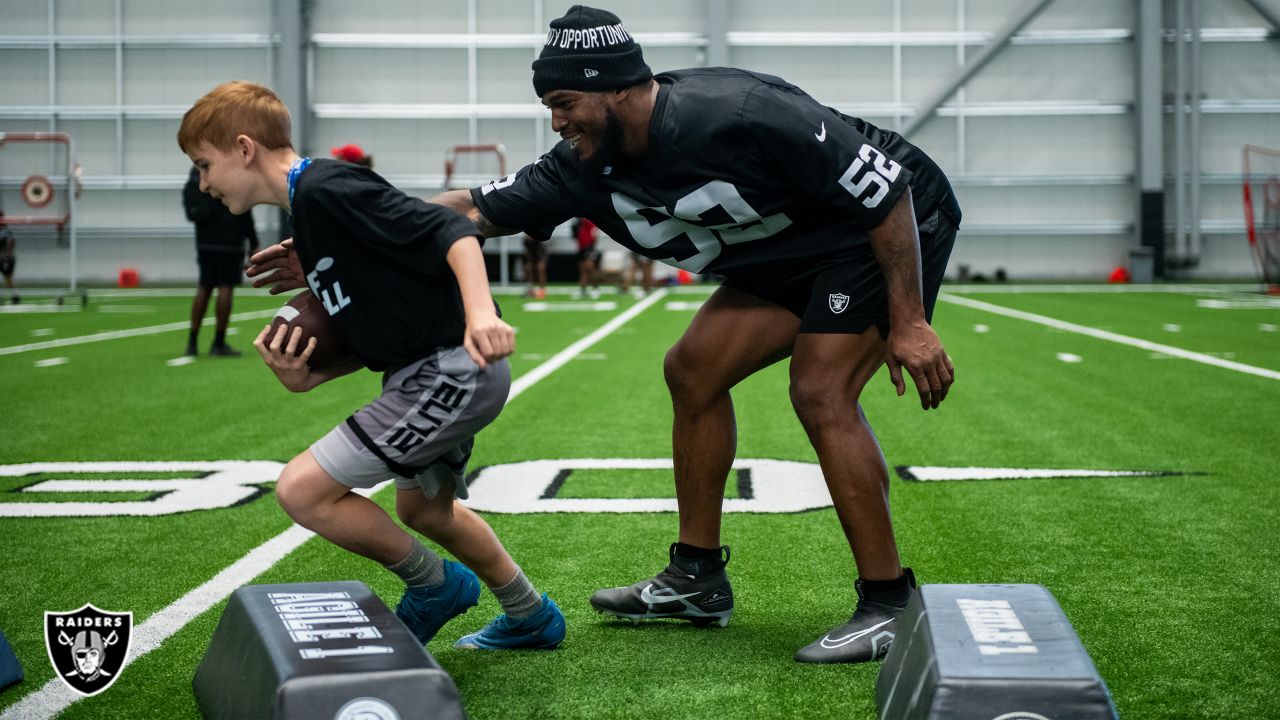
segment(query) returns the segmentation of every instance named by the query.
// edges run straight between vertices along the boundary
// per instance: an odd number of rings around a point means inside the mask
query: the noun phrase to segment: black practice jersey
[[[347,343],[371,370],[401,367],[426,357],[437,348],[462,345],[466,320],[458,286],[445,255],[456,240],[480,234],[474,223],[452,210],[405,195],[370,169],[326,159],[316,159],[298,178],[293,199],[294,244],[311,292],[322,301]]]
[[[927,155],[899,136],[825,106],[781,78],[730,68],[703,68],[658,74],[660,89],[651,120],[647,155],[600,167],[579,161],[567,141],[559,144],[533,164],[470,192],[481,213],[497,226],[529,231],[542,236],[572,217],[588,217],[615,241],[641,254],[687,270],[733,276],[778,272],[780,265],[807,265],[836,255],[869,254],[868,230],[877,226],[906,189],[911,188],[917,219],[922,222],[941,208],[959,222],[960,210],[945,175]]]

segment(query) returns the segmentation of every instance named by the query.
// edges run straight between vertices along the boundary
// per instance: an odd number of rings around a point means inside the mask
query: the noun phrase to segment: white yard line
[[[508,400],[513,399],[533,385],[611,333],[634,317],[666,296],[666,290],[658,290],[610,320],[598,329],[568,347],[531,371],[517,378],[512,384]]]
[[[294,524],[287,530],[256,548],[203,584],[156,613],[136,628],[129,657],[121,671],[138,658],[155,649],[189,622],[229,596],[233,591],[265,572],[313,536],[313,532]],[[513,382],[508,402],[607,336],[667,294],[660,289],[612,319],[604,325]],[[42,687],[0,713],[0,720],[28,720],[32,718],[51,718],[82,698],[55,676]],[[383,484],[365,491],[357,491],[367,496],[382,488]]]
[[[114,331],[106,331],[89,335],[79,336],[6,347],[0,347],[0,355],[8,355],[26,352],[44,350],[117,339],[149,335],[189,329],[189,320],[165,324]],[[273,309],[232,314],[230,322],[237,322],[254,319],[272,317],[276,313]],[[205,318],[203,325],[211,325],[215,322],[214,318]]]
[[[1245,298],[1258,298],[1263,286],[1245,284],[1231,285],[1151,284],[1011,284],[972,283],[968,284],[947,284],[944,291],[954,294],[1050,294],[1195,294],[1241,296]]]
[[[963,297],[942,293],[939,300],[1004,316],[1036,323],[1061,330],[1164,354],[1175,357],[1274,380],[1280,380],[1280,372],[1223,359],[1209,355],[1127,336],[1099,329],[1068,322],[1045,316],[1013,309]]]

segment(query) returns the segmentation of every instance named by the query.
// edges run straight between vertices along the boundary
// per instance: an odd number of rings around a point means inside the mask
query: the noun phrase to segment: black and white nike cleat
[[[689,620],[696,626],[705,627],[715,623],[722,627],[727,625],[733,611],[733,595],[730,583],[724,568],[728,561],[728,548],[724,547],[725,559],[711,572],[702,577],[697,577],[683,571],[677,566],[674,543],[670,549],[671,563],[658,575],[629,586],[597,590],[589,600],[595,611],[638,622],[642,620],[667,618]]]
[[[858,599],[854,613],[848,622],[838,627],[796,652],[795,661],[807,663],[858,663],[882,660],[886,655],[897,633],[898,617],[905,611],[905,601],[902,606],[871,601],[865,597],[861,581],[854,581]],[[909,569],[905,569],[911,588],[915,587],[914,577]]]

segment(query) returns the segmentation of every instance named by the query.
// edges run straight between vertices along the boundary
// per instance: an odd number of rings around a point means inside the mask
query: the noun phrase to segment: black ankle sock
[[[672,546],[671,559],[672,563],[683,572],[694,577],[702,577],[720,571],[728,562],[722,559],[722,548],[709,549],[678,542]]]
[[[189,334],[187,343],[191,346],[195,346],[197,342],[198,336],[198,331],[190,331]]]
[[[863,594],[868,600],[880,603],[903,606],[909,600],[914,583],[914,579],[910,569],[904,568],[904,572],[900,577],[889,580],[876,580],[860,579],[859,581]]]
[[[719,559],[721,555],[721,548],[717,547],[713,549],[709,549],[691,545],[681,542],[677,542],[675,546],[675,551],[676,555],[684,559],[696,560]]]
[[[216,332],[215,337],[213,342],[213,346],[219,347],[225,345],[225,332]]]

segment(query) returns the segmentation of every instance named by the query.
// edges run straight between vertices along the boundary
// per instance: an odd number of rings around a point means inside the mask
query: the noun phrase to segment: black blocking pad
[[[1118,718],[1106,686],[1059,605],[1046,588],[1038,585],[925,585],[916,593],[899,621],[897,635],[882,666],[876,685],[877,703],[882,720],[901,718],[1006,720],[1111,719]]]
[[[450,677],[401,622],[365,584],[353,581],[244,586],[233,592],[193,679],[194,693],[205,718],[333,718],[337,720],[368,718],[409,720],[416,718],[465,718],[456,687]]]

